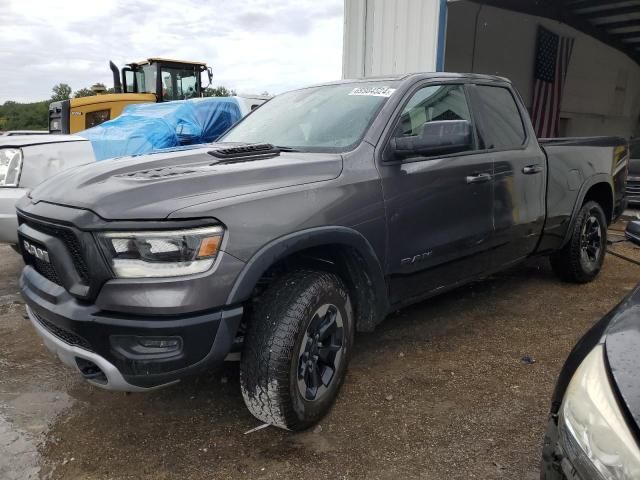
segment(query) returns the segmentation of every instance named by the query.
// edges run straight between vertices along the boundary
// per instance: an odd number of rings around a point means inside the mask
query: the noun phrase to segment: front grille
[[[627,184],[626,189],[626,193],[627,195],[636,196],[640,195],[640,182],[636,181],[628,181]]]
[[[62,286],[62,282],[59,278],[55,269],[51,264],[31,256],[31,264],[37,272],[52,282],[58,285]]]
[[[32,312],[37,321],[52,334],[69,345],[80,347],[86,350],[93,351],[88,341],[76,334],[60,327],[47,320],[35,312]]]
[[[89,277],[89,271],[83,255],[80,243],[74,232],[66,227],[42,223],[19,217],[19,224],[25,223],[30,227],[38,231],[59,239],[64,243],[72,258],[75,267],[83,283],[88,283]],[[47,278],[55,283],[60,284],[59,280],[55,281],[37,268],[36,262],[28,261],[37,271]]]
[[[23,254],[25,264],[32,266],[38,273],[57,285],[62,286],[62,283],[55,269],[51,263],[42,260],[31,254]],[[46,250],[43,246],[38,243],[28,239],[28,242],[38,248]],[[24,243],[25,239],[19,234],[20,247],[23,252],[24,250]]]

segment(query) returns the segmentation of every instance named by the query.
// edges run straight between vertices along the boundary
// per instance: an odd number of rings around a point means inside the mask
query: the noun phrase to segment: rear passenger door
[[[388,226],[387,272],[391,275],[391,296],[394,303],[431,293],[474,277],[489,269],[489,243],[493,233],[492,208],[493,194],[492,169],[492,157],[478,151],[467,94],[464,84],[444,84],[421,85],[408,95],[398,115],[392,121],[390,134],[384,146],[380,168]],[[390,146],[400,138],[417,137],[426,123],[448,120],[467,121],[472,127],[473,142],[466,150],[448,154],[434,155],[417,154],[402,158],[393,155]]]
[[[492,156],[494,167],[493,214],[495,229],[492,241],[492,268],[497,269],[516,262],[529,255],[535,250],[544,225],[546,206],[546,187],[547,169],[546,158],[539,145],[522,104],[516,100],[515,92],[505,85],[475,85],[470,88],[470,96],[477,124],[481,146]]]

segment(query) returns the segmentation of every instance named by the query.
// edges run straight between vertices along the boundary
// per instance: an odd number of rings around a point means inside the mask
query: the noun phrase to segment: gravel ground
[[[28,323],[16,289],[21,259],[8,248],[0,245],[0,336],[5,341],[0,353],[0,478],[129,479],[325,478],[538,479],[541,445],[550,395],[562,363],[576,340],[638,283],[640,268],[610,255],[601,276],[593,283],[581,286],[559,283],[544,259],[532,260],[517,268],[399,312],[388,318],[374,333],[358,335],[350,369],[336,405],[319,426],[308,432],[293,434],[270,427],[247,435],[243,433],[259,425],[243,406],[235,363],[158,392],[139,394],[105,392],[85,384],[48,354]],[[612,248],[640,260],[640,250],[625,243]],[[521,361],[528,355],[535,363]]]

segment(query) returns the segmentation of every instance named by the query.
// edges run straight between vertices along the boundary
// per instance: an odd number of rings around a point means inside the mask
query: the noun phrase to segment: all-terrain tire
[[[551,263],[553,270],[561,280],[574,283],[587,283],[595,279],[601,270],[605,258],[607,243],[607,221],[602,207],[594,201],[589,201],[584,204],[577,216],[569,241],[562,249],[551,256]],[[599,246],[597,253],[593,247],[585,247],[585,244],[590,242],[585,233],[585,229],[593,230],[596,226],[599,230],[600,236],[598,240]]]
[[[240,367],[240,384],[245,404],[252,414],[263,422],[289,430],[302,430],[316,423],[326,414],[334,402],[344,378],[353,342],[354,330],[353,311],[347,290],[341,279],[332,273],[305,270],[286,274],[272,283],[262,295],[254,309],[248,325]],[[322,394],[311,400],[305,397],[308,391],[300,383],[304,383],[307,362],[302,359],[310,357],[306,348],[317,347],[318,335],[309,336],[309,332],[319,324],[327,321],[330,309],[336,324],[339,315],[341,328],[332,330],[340,333],[340,340],[327,341],[325,345],[341,343],[340,356],[335,354],[336,363],[327,385],[321,384]],[[321,362],[322,379],[324,383],[325,366]]]

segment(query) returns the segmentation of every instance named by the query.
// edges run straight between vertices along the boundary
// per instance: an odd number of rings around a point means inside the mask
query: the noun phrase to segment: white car
[[[0,243],[17,244],[17,218],[15,208],[16,202],[30,190],[45,180],[68,168],[95,161],[95,156],[90,142],[84,138],[72,135],[24,135],[20,136],[0,136]]]
[[[11,130],[13,131],[8,131],[0,132],[0,136],[11,136],[32,135],[47,135],[50,133],[46,130]]]

